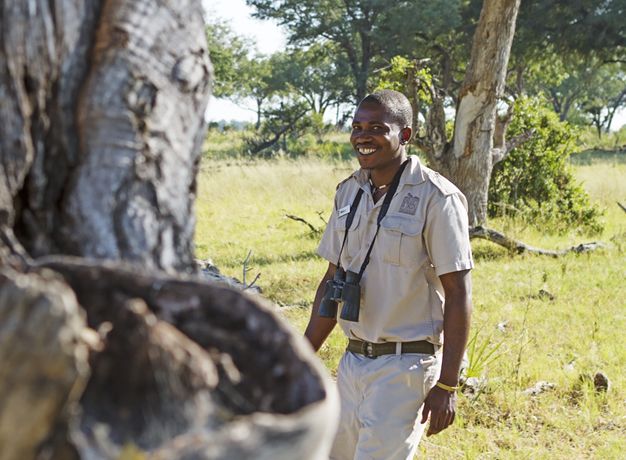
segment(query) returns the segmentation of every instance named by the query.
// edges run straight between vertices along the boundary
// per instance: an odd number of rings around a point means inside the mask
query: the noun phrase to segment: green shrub
[[[575,180],[569,168],[567,160],[575,145],[577,136],[576,130],[565,122],[560,121],[555,113],[542,105],[538,99],[524,98],[516,100],[513,119],[507,131],[508,139],[527,131],[534,130],[532,138],[512,151],[508,157],[494,168],[489,189],[489,205],[488,210],[491,217],[512,215],[545,230],[562,233],[576,226],[581,233],[591,234],[600,232],[602,228],[599,219],[601,212],[596,206],[592,205],[585,191]]]

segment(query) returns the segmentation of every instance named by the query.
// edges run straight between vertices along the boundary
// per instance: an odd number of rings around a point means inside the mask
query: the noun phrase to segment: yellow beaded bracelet
[[[439,381],[437,381],[435,385],[436,386],[440,388],[450,392],[454,392],[459,389],[459,386],[451,386],[444,384]]]

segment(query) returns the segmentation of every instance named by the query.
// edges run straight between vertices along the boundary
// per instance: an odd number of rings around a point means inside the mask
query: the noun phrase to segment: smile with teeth
[[[362,155],[370,155],[376,151],[376,148],[359,146],[358,148],[357,146],[357,151]]]

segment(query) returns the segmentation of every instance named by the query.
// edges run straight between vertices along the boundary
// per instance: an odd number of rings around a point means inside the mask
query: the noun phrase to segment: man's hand
[[[423,407],[422,416],[420,423],[424,424],[428,419],[430,414],[430,424],[427,432],[427,436],[433,435],[438,433],[445,429],[452,424],[455,418],[456,402],[456,394],[440,388],[435,385],[430,391],[425,399]]]

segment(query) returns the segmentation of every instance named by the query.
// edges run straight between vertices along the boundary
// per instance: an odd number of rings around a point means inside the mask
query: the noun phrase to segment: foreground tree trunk
[[[118,458],[126,448],[158,458],[264,459],[324,458],[334,426],[334,393],[309,347],[289,330],[261,300],[196,278],[192,247],[194,220],[192,209],[201,143],[205,134],[204,111],[209,98],[210,64],[205,42],[201,5],[198,0],[97,0],[86,2],[67,0],[0,1],[0,403],[0,456],[4,460],[102,458]]]
[[[433,167],[454,182],[468,198],[470,226],[482,225],[487,219],[487,202],[489,182],[494,165],[505,158],[516,142],[506,142],[504,137],[510,114],[498,120],[496,103],[503,94],[507,68],[520,0],[485,0],[474,36],[470,61],[458,98],[453,139],[447,143],[445,135],[445,120],[442,98],[432,89],[433,103],[426,124],[426,138],[417,139],[417,144],[426,152]]]
[[[173,270],[192,270],[191,242],[194,223],[191,211],[195,189],[195,176],[204,122],[202,114],[208,101],[209,61],[203,37],[195,33],[205,27],[196,1],[169,2],[112,0],[83,2],[57,1],[16,2],[5,0],[1,17],[5,37],[0,55],[0,80],[4,89],[0,131],[1,154],[6,174],[0,179],[4,193],[0,205],[7,224],[15,228],[15,234],[33,256],[60,252],[98,258],[135,260],[147,266]]]

